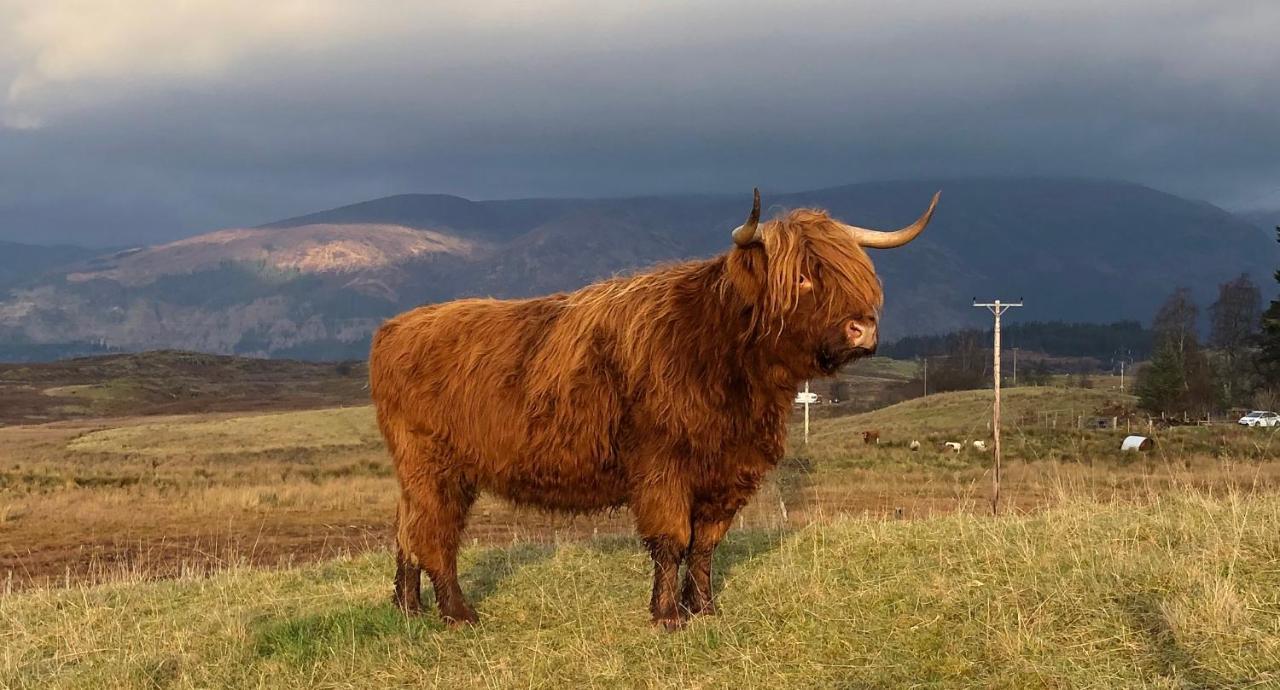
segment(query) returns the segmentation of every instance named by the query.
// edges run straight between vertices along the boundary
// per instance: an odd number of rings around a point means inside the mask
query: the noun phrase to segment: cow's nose
[[[874,352],[877,344],[877,329],[874,321],[863,321],[852,319],[846,323],[846,338],[850,347]]]

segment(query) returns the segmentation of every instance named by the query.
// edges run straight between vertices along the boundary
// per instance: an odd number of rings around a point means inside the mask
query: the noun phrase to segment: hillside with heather
[[[319,359],[362,357],[372,330],[385,317],[412,306],[467,296],[523,297],[576,288],[597,279],[669,261],[708,256],[727,250],[729,230],[741,222],[750,201],[746,195],[474,201],[443,195],[405,195],[379,199],[250,228],[227,229],[161,245],[135,248],[87,258],[74,252],[56,253],[0,284],[0,349],[9,359],[42,358],[40,353],[177,348],[209,352]],[[886,338],[943,332],[979,323],[982,316],[967,306],[973,295],[1023,296],[1038,320],[1101,321],[1146,318],[1175,285],[1189,285],[1206,300],[1219,283],[1247,271],[1263,282],[1280,261],[1280,252],[1269,233],[1218,208],[1128,183],[1066,179],[982,179],[866,183],[798,193],[763,192],[768,214],[805,206],[824,207],[846,222],[883,229],[907,224],[918,215],[936,188],[944,192],[933,226],[911,246],[873,254],[887,289]]]

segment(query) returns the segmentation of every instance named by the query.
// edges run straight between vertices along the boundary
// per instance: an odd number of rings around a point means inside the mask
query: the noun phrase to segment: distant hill
[[[1280,209],[1269,209],[1265,210],[1253,210],[1236,214],[1245,220],[1254,224],[1266,230],[1273,231],[1276,227],[1280,227]]]
[[[266,224],[263,228],[292,228],[300,226],[322,224],[386,224],[422,230],[445,229],[457,235],[490,240],[510,239],[563,213],[578,202],[572,200],[542,199],[476,202],[456,196],[435,194],[402,194],[350,205]]]
[[[603,199],[540,199],[477,202],[445,195],[402,195],[331,209],[254,228],[224,230],[168,244],[91,258],[77,257],[75,266],[27,274],[0,297],[0,346],[31,347],[80,342],[127,350],[170,347],[220,353],[334,359],[364,356],[371,331],[387,316],[416,305],[467,296],[519,297],[573,289],[596,279],[658,263],[727,251],[729,230],[742,221],[750,200],[744,194]],[[794,193],[763,192],[767,212],[816,205],[851,223],[886,229],[914,220],[937,188],[944,192],[933,226],[916,242],[900,250],[872,253],[887,291],[886,339],[986,325],[987,316],[970,307],[971,297],[1023,297],[1029,306],[1011,318],[1097,322],[1148,319],[1174,285],[1189,285],[1206,306],[1219,283],[1247,271],[1270,292],[1268,277],[1280,264],[1280,250],[1271,233],[1214,206],[1124,182],[1023,178],[876,182]]]

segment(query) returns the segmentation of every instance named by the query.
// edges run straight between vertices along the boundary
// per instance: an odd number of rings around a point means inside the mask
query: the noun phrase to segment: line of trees
[[[979,341],[980,335],[979,331],[962,331],[950,335],[946,341],[947,349],[941,355],[928,359],[928,383],[930,392],[942,392],[982,388],[991,381],[991,347],[983,347],[987,341]]]
[[[1118,352],[1126,352],[1141,359],[1148,357],[1152,351],[1153,333],[1137,321],[1122,321],[1111,323],[1078,323],[1058,321],[1023,321],[1013,320],[1001,329],[1006,346],[1055,356],[1072,357],[1090,357],[1106,361]],[[899,359],[911,359],[929,356],[950,355],[967,347],[970,339],[986,345],[992,341],[992,329],[966,329],[946,334],[910,336],[881,347],[882,354]]]
[[[1259,346],[1256,358],[1257,362],[1257,372],[1264,390],[1269,396],[1272,403],[1280,398],[1280,297],[1270,303],[1261,320],[1261,331],[1258,337]],[[1280,242],[1280,226],[1276,226],[1277,242]],[[1275,280],[1280,284],[1280,269],[1274,275]]]
[[[1005,330],[1005,341],[1042,355],[1024,363],[1016,381],[1022,385],[1045,385],[1052,374],[1043,354],[1084,359],[1075,365],[1069,360],[1054,360],[1055,369],[1074,371],[1073,386],[1092,387],[1089,369],[1099,360],[1115,360],[1118,352],[1123,360],[1151,358],[1138,370],[1135,388],[1142,408],[1154,414],[1203,416],[1236,407],[1280,408],[1280,297],[1272,301],[1264,312],[1261,291],[1248,274],[1243,274],[1220,285],[1217,298],[1208,308],[1208,340],[1200,342],[1200,309],[1188,288],[1178,287],[1159,308],[1149,329],[1134,321],[1105,324],[1049,322],[1014,323]],[[899,358],[925,358],[929,392],[982,388],[991,384],[991,331],[970,329],[941,335],[908,337],[884,347],[884,354]],[[1280,269],[1273,276],[1280,284]]]
[[[1199,341],[1197,330],[1199,311],[1188,288],[1177,288],[1156,313],[1152,328],[1156,339],[1156,348],[1151,362],[1140,369],[1135,388],[1141,408],[1156,414],[1190,415],[1199,416],[1221,409],[1225,400],[1207,356]],[[1246,275],[1238,279],[1251,282]],[[1215,309],[1223,302],[1220,296]]]
[[[1200,416],[1225,409],[1245,407],[1271,408],[1280,403],[1280,298],[1273,300],[1264,313],[1260,289],[1247,274],[1219,285],[1217,300],[1209,307],[1209,335],[1206,348],[1199,342],[1197,326],[1199,310],[1187,288],[1178,288],[1159,308],[1152,325],[1155,347],[1151,362],[1140,369],[1135,390],[1142,408],[1154,414],[1189,415]],[[1280,284],[1280,270],[1273,277]]]

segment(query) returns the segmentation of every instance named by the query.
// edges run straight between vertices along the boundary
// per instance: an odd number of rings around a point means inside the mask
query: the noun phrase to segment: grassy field
[[[0,579],[20,588],[52,583],[108,581],[120,575],[164,577],[241,565],[274,565],[315,560],[385,547],[396,488],[368,406],[282,412],[214,413],[79,420],[0,428]],[[739,527],[792,527],[838,515],[925,517],[957,511],[986,511],[991,455],[968,448],[957,454],[938,449],[942,441],[986,438],[989,390],[928,396],[866,414],[814,420],[809,446],[794,432],[789,457],[742,516]],[[1064,495],[1108,499],[1147,495],[1181,485],[1212,491],[1268,489],[1280,485],[1280,434],[1228,426],[1156,429],[1157,450],[1139,456],[1118,451],[1123,431],[1077,430],[1066,421],[1129,401],[1115,392],[1060,388],[1019,388],[1006,391],[1004,502],[1010,510],[1035,510],[1058,503]],[[478,504],[467,537],[484,544],[581,538],[600,533],[630,533],[627,512],[572,518],[519,509],[487,497]],[[881,431],[880,445],[864,446],[860,434],[867,428]],[[907,450],[911,439],[923,442],[921,452]]]
[[[65,446],[70,452],[80,454],[104,454],[130,457],[143,456],[166,458],[264,454],[288,450],[312,452],[343,448],[379,447],[383,440],[377,432],[372,407],[354,407],[229,417],[217,419],[166,421],[105,429],[78,436]]]
[[[367,369],[362,362],[326,363],[257,359],[175,351],[100,356],[31,364],[0,364],[0,424],[32,424],[83,418],[234,411],[272,411],[363,404],[367,401]]]
[[[651,630],[645,612],[649,565],[633,539],[604,538],[551,545],[522,544],[466,550],[463,586],[476,601],[483,622],[473,629],[446,631],[431,617],[407,620],[388,605],[390,558],[381,552],[283,571],[235,569],[209,577],[24,592],[0,599],[0,687],[121,687],[845,687],[1275,687],[1280,679],[1280,497],[1265,495],[1211,497],[1182,491],[1134,504],[1071,500],[1047,512],[996,518],[961,513],[912,522],[842,517],[791,530],[735,533],[718,557],[721,616],[699,620],[679,634]]]
[[[1082,429],[1076,423],[1095,417],[1110,421],[1116,411],[1133,409],[1135,398],[1115,391],[1049,387],[1025,387],[1005,390],[1003,397],[1003,441],[1005,458],[1022,463],[1056,463],[1063,466],[1101,467],[1112,470],[1180,465],[1189,470],[1206,463],[1222,465],[1249,463],[1262,468],[1280,455],[1280,434],[1274,429],[1251,429],[1227,422],[1208,426],[1149,427],[1144,419],[1118,417],[1118,429]],[[793,452],[809,457],[828,467],[919,463],[919,457],[936,457],[945,441],[966,442],[965,450],[951,459],[958,464],[989,465],[991,453],[974,451],[971,441],[980,440],[990,445],[992,391],[965,391],[931,395],[863,414],[830,419],[814,425],[807,448],[797,447]],[[1128,453],[1121,450],[1122,439],[1130,433],[1152,437],[1156,445],[1152,452]],[[877,430],[881,441],[875,449],[862,446],[861,431]],[[923,446],[917,454],[907,450],[913,440]]]
[[[277,413],[238,413],[122,418],[0,428],[0,579],[20,586],[113,579],[121,574],[161,577],[223,568],[231,564],[267,565],[319,559],[386,546],[397,488],[370,407],[366,406]],[[552,538],[561,532],[587,536],[597,529],[624,530],[627,522],[619,516],[586,520],[521,511],[487,498],[477,506],[472,536],[487,541]]]
[[[1125,414],[1134,400],[1110,388],[1015,388],[1006,390],[1002,511],[993,519],[987,502],[992,454],[968,446],[959,454],[941,449],[943,441],[989,440],[990,390],[939,394],[856,415],[857,404],[824,407],[831,417],[815,417],[807,446],[797,423],[786,458],[742,515],[719,560],[724,614],[671,637],[649,630],[645,608],[650,571],[625,512],[575,517],[544,514],[481,497],[468,530],[463,582],[483,616],[479,629],[444,632],[432,617],[408,622],[388,606],[392,566],[387,551],[396,487],[370,411],[350,371],[293,363],[257,381],[253,363],[164,353],[93,366],[0,370],[1,413],[19,414],[12,389],[74,407],[38,407],[57,421],[0,427],[0,687],[558,686],[585,685],[699,687],[1094,686],[1213,687],[1280,686],[1280,537],[1280,434],[1230,425],[1141,430],[1157,440],[1153,452],[1121,453],[1123,429],[1078,429],[1081,418]],[[910,364],[871,361],[854,382],[889,395],[908,381]],[[160,367],[157,380],[187,387],[190,397],[171,404],[146,385],[148,367]],[[864,445],[864,430],[879,431],[881,443]]]
[[[871,412],[839,419],[826,426],[823,433],[837,436],[856,427],[873,427],[891,436],[919,438],[976,439],[989,437],[993,392],[988,390],[941,393],[915,399]],[[1002,396],[1003,416],[1006,431],[1018,431],[1039,428],[1075,429],[1077,415],[1090,415],[1110,405],[1131,406],[1136,402],[1132,397],[1113,390],[1054,387],[1005,388]]]

